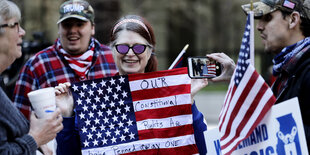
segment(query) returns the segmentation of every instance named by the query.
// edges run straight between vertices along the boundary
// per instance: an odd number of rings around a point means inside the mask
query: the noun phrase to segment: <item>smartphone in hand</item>
[[[206,57],[188,57],[188,73],[190,78],[213,78],[219,76],[221,73],[221,64],[210,58]]]

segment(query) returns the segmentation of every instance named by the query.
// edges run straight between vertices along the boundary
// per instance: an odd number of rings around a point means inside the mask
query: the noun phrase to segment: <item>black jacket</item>
[[[275,94],[277,98],[276,104],[295,97],[297,96],[298,98],[301,111],[306,138],[308,147],[309,149],[310,139],[310,46],[308,46],[303,49],[295,56],[294,56],[293,60],[284,66],[282,71],[276,80],[273,86],[272,85],[272,90]],[[278,91],[277,89],[280,84],[284,81],[284,78],[288,80],[283,83],[284,87]]]

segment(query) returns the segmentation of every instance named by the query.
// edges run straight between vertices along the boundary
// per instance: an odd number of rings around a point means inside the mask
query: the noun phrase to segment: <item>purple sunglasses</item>
[[[137,44],[136,44],[132,46],[130,46],[126,44],[118,44],[116,45],[115,45],[117,52],[119,52],[121,54],[127,54],[130,48],[131,49],[132,49],[135,54],[140,54],[144,52],[147,46],[148,47],[152,48],[152,46],[151,45]]]

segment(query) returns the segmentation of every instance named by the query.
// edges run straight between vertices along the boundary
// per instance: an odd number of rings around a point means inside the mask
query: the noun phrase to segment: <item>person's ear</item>
[[[291,29],[297,26],[297,25],[301,23],[300,13],[296,11],[292,12],[294,13],[291,13],[289,17],[290,17],[289,22],[289,28]]]

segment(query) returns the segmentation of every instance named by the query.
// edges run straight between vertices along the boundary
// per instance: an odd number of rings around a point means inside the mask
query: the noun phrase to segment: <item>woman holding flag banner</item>
[[[125,75],[135,73],[143,73],[157,71],[157,59],[154,52],[155,44],[155,39],[153,31],[151,26],[146,20],[139,16],[132,15],[128,15],[120,19],[113,28],[111,34],[111,45],[114,57],[114,59],[119,71],[116,75]],[[72,98],[69,91],[70,83],[64,83],[56,87],[56,92],[59,96],[63,96],[62,102],[66,102],[59,105],[63,110],[64,122],[64,126],[66,133],[60,133],[57,139],[58,145],[72,145],[72,142],[79,143],[78,132],[73,130],[75,129],[72,127],[73,123],[76,127],[76,123],[74,123],[73,110],[73,103]],[[201,112],[200,113],[194,103],[192,106],[193,117],[193,121],[195,138],[196,143],[201,154],[206,154],[206,150],[204,138],[203,133],[207,128],[207,127],[204,121],[204,118]],[[208,83],[206,79],[197,79],[192,86],[192,98],[201,88],[205,87]],[[66,154],[68,150],[58,150],[58,154]],[[76,140],[72,140],[66,143],[68,137]],[[69,133],[67,130],[71,128],[72,129]],[[66,148],[71,148],[69,147],[63,146]]]
[[[157,71],[157,59],[155,55],[155,37],[152,28],[148,22],[140,16],[133,15],[129,15],[120,19],[113,28],[111,32],[111,46],[113,53],[115,62],[119,71],[116,75],[124,75],[136,73],[144,73]],[[207,130],[207,127],[201,112],[199,112],[194,102],[193,97],[201,88],[205,87],[208,83],[207,79],[196,79],[192,81],[191,93],[192,99],[192,103],[193,123],[195,140],[200,154],[205,154],[207,153],[203,132]],[[69,92],[70,83],[64,83],[56,87],[56,94],[63,97],[64,104],[61,105],[63,110],[64,122],[69,122],[65,120],[72,120],[67,124],[64,123],[64,129],[72,129],[72,125],[74,121],[73,112],[73,102]],[[223,53],[216,53],[214,54],[208,55],[224,65],[224,74],[212,80],[215,81],[221,81],[228,80],[229,75],[233,72],[227,67],[234,66],[234,62],[227,56]],[[73,145],[64,142],[66,137],[74,136],[73,137],[79,136],[76,131],[67,132],[67,134],[76,134],[78,135],[60,135],[58,140],[58,144],[64,145]],[[66,150],[59,150],[58,154],[65,154]],[[80,141],[76,138],[76,144]],[[71,123],[71,127],[67,126]]]
[[[120,19],[114,27],[111,34],[111,39],[110,39],[115,62],[119,70],[119,75],[124,75],[134,73],[140,73],[156,71],[157,69],[157,62],[155,54],[155,37],[151,26],[146,20],[141,17],[133,15],[129,15]],[[207,130],[207,125],[203,122],[204,120],[202,113],[198,111],[198,110],[195,104],[192,105],[193,117],[193,121],[196,144],[197,144],[200,154],[206,154],[205,141],[204,143],[203,131]],[[196,81],[196,85],[192,85],[192,98],[199,90],[207,85],[207,80],[200,79]],[[143,45],[144,48],[138,47]]]

